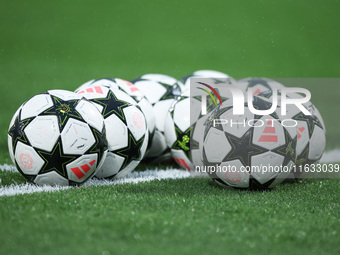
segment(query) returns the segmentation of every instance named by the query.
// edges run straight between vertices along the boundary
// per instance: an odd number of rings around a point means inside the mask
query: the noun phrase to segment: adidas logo
[[[272,120],[267,120],[267,123],[265,128],[263,132],[263,134],[258,141],[259,142],[278,142],[278,136],[274,134],[276,133],[275,127],[272,126]]]
[[[91,168],[94,164],[97,161],[95,160],[94,160],[89,163],[91,165],[85,164],[79,167],[71,168],[71,170],[78,178],[79,179],[83,178],[88,171],[92,169]]]
[[[87,93],[94,93],[103,94],[102,88],[99,86],[93,86],[95,87],[91,87],[84,90],[78,92],[78,94],[81,94],[86,92]]]

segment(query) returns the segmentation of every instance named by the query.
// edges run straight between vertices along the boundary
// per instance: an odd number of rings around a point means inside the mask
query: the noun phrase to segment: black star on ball
[[[262,110],[260,111],[269,110],[272,106],[272,102],[267,101],[263,99],[262,98],[257,96],[253,96],[253,100],[252,103],[253,107],[257,110]],[[280,119],[275,111],[269,115],[276,119]],[[263,115],[254,115],[254,119],[259,119],[263,117]],[[248,107],[248,103],[244,103],[246,104],[244,105]]]
[[[105,119],[113,114],[114,114],[121,120],[126,124],[125,113],[124,115],[123,109],[131,105],[131,104],[125,101],[121,100],[118,99],[112,90],[109,90],[109,92],[105,98],[92,99],[91,101],[92,101],[99,104],[99,105],[103,106],[102,114]]]
[[[140,160],[141,158],[141,151],[140,151],[145,138],[145,136],[144,136],[137,141],[136,141],[134,137],[130,131],[128,131],[128,146],[126,147],[112,152],[121,156],[124,157],[124,161],[121,168],[122,169],[129,165],[133,160]]]
[[[20,112],[16,118],[14,123],[12,127],[9,129],[8,133],[12,138],[12,147],[14,151],[18,141],[20,141],[26,144],[29,144],[29,142],[24,131],[24,130],[27,126],[34,118],[29,118],[24,120],[20,120],[21,112],[20,110]]]
[[[61,175],[62,176],[67,179],[68,177],[67,171],[66,169],[66,165],[76,159],[76,156],[68,155],[64,155],[62,151],[62,148],[60,138],[57,143],[55,145],[51,152],[47,152],[43,150],[37,149],[36,150],[41,157],[44,161],[44,164],[41,169],[39,173],[40,174],[46,173],[54,171]]]
[[[174,86],[164,83],[159,82],[166,90],[166,91],[160,99],[159,101],[164,100],[170,99],[174,99],[175,96],[179,96],[180,94],[180,90],[178,85],[174,85]]]
[[[293,119],[299,121],[304,121],[307,123],[308,127],[309,137],[311,137],[314,131],[315,127],[315,126],[319,126],[322,130],[323,128],[321,122],[315,115],[305,115],[304,113],[300,112],[291,119]]]
[[[100,161],[105,151],[108,147],[108,143],[107,141],[105,128],[104,127],[103,132],[100,132],[96,129],[90,126],[91,131],[94,136],[96,142],[94,144],[87,152],[88,154],[97,153],[98,157],[98,161]]]
[[[84,122],[83,118],[82,117],[79,112],[75,109],[79,101],[78,99],[65,101],[55,96],[51,95],[52,100],[54,105],[43,112],[39,114],[39,116],[46,115],[56,115],[58,119],[60,131],[62,131],[67,122],[70,118],[76,119],[81,121]]]
[[[175,130],[177,139],[173,146],[172,145],[172,149],[180,150],[184,151],[185,155],[190,159],[190,147],[191,129],[190,127],[183,132],[179,129],[177,125],[175,123]]]
[[[268,150],[263,148],[263,147],[253,144],[252,139],[253,141],[253,135],[254,129],[250,128],[243,136],[239,138],[235,136],[225,132],[225,134],[229,142],[229,143],[232,147],[231,151],[228,154],[222,161],[223,162],[235,160],[237,159],[241,161],[241,163],[245,166],[250,166],[251,164],[251,157],[257,155],[261,154],[268,151]]]

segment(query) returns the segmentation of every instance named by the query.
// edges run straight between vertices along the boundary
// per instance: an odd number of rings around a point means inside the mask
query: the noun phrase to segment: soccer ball
[[[17,167],[18,171],[28,180],[34,183],[41,185],[47,184],[52,185],[75,185],[83,183],[93,176],[103,163],[107,152],[107,144],[105,126],[103,117],[94,105],[83,97],[72,92],[61,90],[52,90],[39,94],[31,98],[20,107],[14,115],[10,124],[8,132],[8,145],[11,158]]]
[[[103,116],[106,127],[107,138],[108,142],[108,152],[105,160],[102,166],[96,174],[96,177],[101,178],[121,178],[135,169],[144,156],[147,147],[148,139],[148,131],[145,118],[139,107],[130,103],[133,99],[123,91],[102,86],[96,86],[91,90],[86,89],[78,92],[78,94],[83,96],[92,102]]]
[[[171,106],[165,120],[165,125],[164,132],[167,144],[173,158],[180,166],[188,170],[193,170],[195,166],[199,166],[203,164],[201,155],[203,140],[204,124],[209,115],[201,112],[202,91],[195,87],[191,89],[186,87],[182,94]],[[225,89],[225,84],[230,85],[232,81],[228,78],[220,78],[218,84],[219,86],[215,88],[219,95],[221,100],[224,101],[231,98],[231,94],[229,90]],[[213,98],[209,97],[205,98],[206,102],[207,113],[211,112],[219,101],[216,94],[212,94]],[[215,85],[216,81],[209,78],[198,78],[196,77],[191,80],[193,86],[204,84]]]
[[[212,70],[198,70],[194,72],[185,76],[178,81],[179,86],[180,85],[182,84],[182,90],[184,90],[184,88],[189,88],[190,84],[190,79],[193,78],[210,78],[210,84],[217,84],[221,82],[225,83],[232,84],[236,83],[236,80],[231,77],[227,74],[218,71]]]
[[[75,90],[76,93],[83,91],[87,91],[91,92],[95,87],[102,86],[109,88],[115,89],[119,89],[129,95],[133,100],[129,99],[128,102],[134,105],[138,105],[142,111],[144,115],[146,120],[149,133],[149,137],[152,137],[155,129],[155,115],[152,106],[139,89],[130,82],[122,79],[116,78],[103,78],[101,79],[91,80],[85,83]]]
[[[316,163],[320,160],[325,150],[326,142],[326,130],[324,122],[322,117],[320,113],[316,107],[310,102],[303,104],[303,105],[312,115],[305,115],[299,108],[294,105],[287,105],[287,116],[279,116],[283,118],[295,120],[297,124],[297,158],[296,163],[299,167],[293,173],[293,178],[298,178],[302,177],[303,171],[304,166]],[[268,102],[272,102],[272,91],[265,91],[257,96],[268,100]],[[302,96],[297,93],[288,93],[287,96],[289,98],[301,98]],[[281,100],[277,100],[279,105],[280,105]],[[278,94],[280,99],[280,91]]]
[[[257,189],[262,189],[273,188],[287,178],[295,164],[296,158],[296,152],[297,136],[295,127],[285,127],[283,124],[276,111],[270,115],[254,115],[246,105],[244,115],[233,115],[233,109],[232,104],[225,101],[222,106],[218,106],[212,111],[206,124],[202,154],[203,158],[204,171],[208,172],[216,183],[236,188]],[[267,109],[268,104],[260,98],[254,97],[253,105],[257,109]]]
[[[191,141],[192,127],[190,124],[190,97],[181,97],[180,99],[175,101],[170,108],[165,119],[164,133],[167,145],[170,150],[172,158],[182,167],[188,170],[193,170],[193,164],[191,160]]]
[[[152,104],[155,116],[156,122],[156,128],[154,134],[148,147],[148,150],[145,157],[151,158],[160,156],[165,154],[167,150],[167,147],[164,134],[164,128],[165,118],[168,111],[170,107],[177,97],[180,96],[181,92],[180,86],[174,84],[177,80],[174,78],[166,75],[158,74],[147,74],[135,79],[131,82],[144,94],[148,101]],[[165,161],[168,158],[164,158]]]
[[[253,95],[257,95],[263,92],[267,91],[271,91],[274,89],[281,89],[285,87],[284,85],[274,80],[266,78],[245,78],[237,81],[237,86],[241,88],[246,96],[249,88],[252,88],[252,91]]]

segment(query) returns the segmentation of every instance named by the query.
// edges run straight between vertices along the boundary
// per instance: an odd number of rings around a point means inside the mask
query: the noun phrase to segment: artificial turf
[[[73,90],[83,83],[93,78],[116,77],[130,80],[146,73],[163,73],[179,78],[197,69],[215,69],[238,78],[253,76],[274,78],[279,77],[340,77],[340,36],[338,32],[340,2],[335,0],[287,1],[270,0],[254,1],[157,1],[153,0],[133,1],[43,1],[2,1],[0,12],[0,164],[10,163],[7,146],[7,129],[12,116],[21,104],[37,93],[56,88]],[[148,183],[79,188],[51,193],[37,193],[0,198],[0,254],[115,254],[119,252],[129,254],[195,254],[199,253],[222,254],[340,254],[339,180],[305,180],[291,184],[280,185],[272,191],[254,192],[220,188],[208,179],[189,179],[153,181]],[[339,148],[340,138],[338,111],[339,86],[309,85],[313,101],[323,116],[327,131],[327,150]],[[19,174],[0,171],[1,186],[25,182]]]

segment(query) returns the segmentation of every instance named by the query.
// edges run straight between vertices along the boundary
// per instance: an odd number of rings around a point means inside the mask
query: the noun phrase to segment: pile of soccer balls
[[[123,177],[135,169],[142,160],[149,162],[168,162],[173,160],[186,170],[208,169],[208,173],[217,183],[238,188],[262,189],[274,187],[290,175],[294,166],[316,162],[321,158],[325,147],[325,127],[320,114],[313,104],[308,103],[304,106],[311,111],[313,115],[305,116],[300,109],[292,107],[287,110],[289,117],[296,120],[297,126],[290,128],[281,124],[284,120],[279,107],[270,115],[257,115],[250,111],[250,107],[260,110],[268,110],[275,95],[272,90],[283,88],[282,84],[269,79],[248,78],[237,81],[226,74],[215,71],[200,70],[186,76],[179,80],[166,75],[156,74],[146,74],[129,82],[118,78],[92,80],[80,86],[73,92],[62,90],[49,90],[33,97],[23,104],[13,116],[8,132],[8,143],[10,155],[18,170],[27,180],[40,185],[79,185],[93,177],[111,179]],[[252,124],[233,128],[220,121],[232,117],[233,105],[229,91],[220,90],[213,95],[203,88],[211,95],[205,104],[207,113],[202,113],[202,97],[190,93],[189,85],[193,78],[208,79],[206,83],[201,83],[216,92],[213,87],[221,82],[237,86],[245,93],[251,88],[253,92],[253,103],[244,107],[245,113],[232,120],[241,123],[252,120]],[[255,172],[253,168],[260,165],[284,166],[290,171],[281,171]]]

